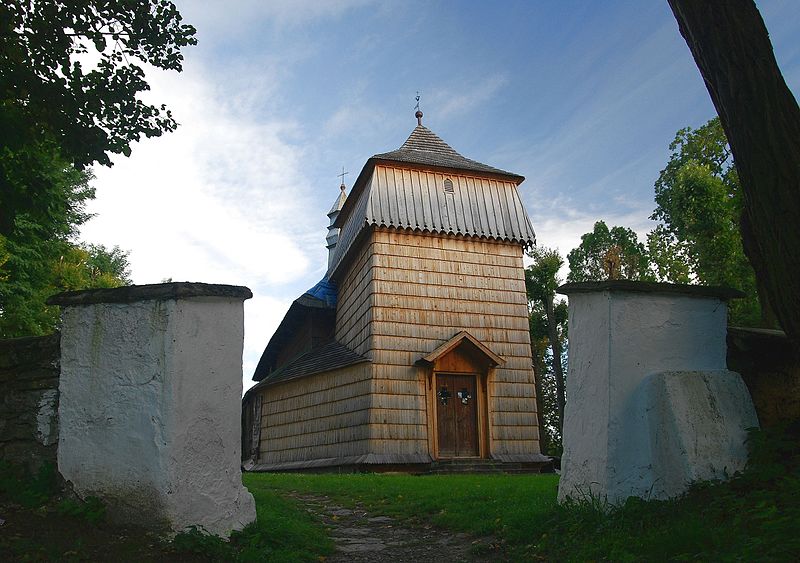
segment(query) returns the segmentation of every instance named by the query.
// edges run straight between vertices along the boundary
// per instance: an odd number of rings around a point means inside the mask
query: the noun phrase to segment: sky
[[[556,248],[565,256],[598,221],[632,228],[642,237],[652,228],[653,184],[670,156],[669,145],[679,128],[701,126],[716,113],[666,0],[588,1],[284,0],[184,0],[176,2],[186,22],[196,26],[198,45],[185,50],[184,72],[146,71],[152,89],[141,98],[151,103],[167,104],[181,126],[174,132],[134,144],[132,156],[114,158],[114,167],[95,167],[96,198],[88,208],[95,216],[81,228],[81,240],[128,250],[134,284],[158,283],[165,280],[245,285],[255,296],[245,302],[244,389],[248,388],[259,357],[292,301],[320,280],[327,269],[327,212],[338,195],[342,169],[348,190],[369,156],[398,148],[415,127],[415,95],[419,92],[424,125],[466,157],[526,176],[519,190],[541,245]],[[797,0],[765,0],[756,3],[766,23],[785,80],[796,96],[800,90],[800,11]]]

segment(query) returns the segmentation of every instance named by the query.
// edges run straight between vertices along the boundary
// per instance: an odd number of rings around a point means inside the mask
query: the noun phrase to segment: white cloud
[[[578,206],[569,198],[562,197],[529,211],[537,237],[537,245],[557,249],[566,263],[558,274],[565,281],[569,270],[566,260],[567,254],[581,244],[581,236],[592,231],[595,223],[603,219],[610,229],[614,226],[628,227],[636,232],[640,242],[646,242],[646,235],[657,224],[648,218],[652,210],[642,207],[634,208],[627,211],[619,211],[631,205],[619,207],[613,212],[602,214],[596,207]]]
[[[321,20],[341,17],[345,12],[374,3],[374,0],[238,0],[234,3],[223,0],[210,0],[200,1],[195,0],[178,2],[180,10],[186,21],[190,22],[206,35],[228,35],[232,33],[241,33],[243,24],[252,29],[260,28],[269,22],[276,28],[290,28]]]
[[[443,119],[461,116],[492,99],[499,90],[509,82],[505,74],[496,74],[488,77],[481,77],[480,81],[475,84],[473,76],[469,83],[465,83],[456,88],[440,89],[433,92],[430,101],[431,105],[437,108],[436,113],[437,117]]]
[[[286,140],[295,134],[295,125],[277,120],[253,122],[251,106],[258,97],[253,91],[244,96],[213,85],[200,67],[190,66],[179,77],[155,72],[148,73],[153,98],[170,106],[181,124],[176,132],[135,144],[131,158],[117,158],[113,168],[96,168],[97,199],[90,204],[89,211],[98,214],[81,229],[81,238],[88,242],[116,245],[129,250],[134,283],[157,283],[164,279],[250,286],[256,296],[246,304],[245,377],[246,386],[263,348],[288,307],[294,287],[316,265],[317,253],[307,251],[309,240],[321,239],[315,225],[296,218],[306,216],[314,204],[309,182],[302,167],[305,149]]]

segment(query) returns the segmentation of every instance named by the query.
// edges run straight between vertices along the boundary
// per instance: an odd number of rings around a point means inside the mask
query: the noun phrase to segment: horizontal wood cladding
[[[536,413],[532,411],[520,412],[499,412],[495,411],[490,414],[492,424],[496,426],[504,425],[505,426],[528,426],[537,425]]]
[[[261,451],[273,450],[292,449],[336,444],[366,439],[369,437],[369,426],[365,424],[331,430],[326,430],[289,435],[279,438],[275,438],[269,439],[262,436],[262,448],[269,447]]]
[[[268,394],[264,395],[264,402],[273,402],[305,396],[311,393],[332,391],[338,387],[357,384],[370,381],[371,375],[371,368],[369,363],[363,363],[317,374],[277,384],[269,388]]]
[[[427,455],[435,446],[431,445],[430,412],[429,368],[415,365],[422,356],[430,353],[464,329],[506,361],[489,375],[483,400],[489,409],[484,415],[487,448],[505,455],[538,453],[538,435],[521,245],[465,236],[434,235],[394,229],[376,228],[359,238],[346,263],[336,272],[338,288],[336,340],[373,361],[269,387],[263,398],[260,464],[345,457],[370,453],[385,455]]]
[[[293,447],[291,441],[281,444],[282,448],[266,452],[259,458],[259,463],[267,464],[296,461],[343,457],[363,455],[369,453],[370,442],[367,438],[349,441],[342,441],[325,445],[303,446]]]
[[[373,336],[373,344],[377,349],[408,351],[419,351],[424,354],[433,351],[448,338],[431,338],[423,328],[418,336],[406,336],[386,335],[378,333]],[[492,331],[493,340],[481,340],[496,353],[502,355],[522,356],[530,347],[525,338],[525,333],[518,331],[496,330]],[[461,324],[453,324],[456,329],[450,328],[451,335],[465,325]]]
[[[425,410],[425,399],[423,396],[411,395],[399,395],[376,393],[372,393],[372,408],[377,409],[390,409]]]
[[[261,422],[260,463],[272,463],[310,459],[319,459],[332,456],[368,454],[369,436],[369,411],[371,404],[371,364],[360,364],[287,382],[262,390],[262,415]]]
[[[476,326],[469,322],[471,319],[453,314],[428,311],[406,313],[402,310],[386,309],[382,311],[376,311],[381,318],[372,325],[373,337],[382,339],[379,347],[402,350],[419,350],[427,353],[432,351],[459,331],[466,330],[473,336],[499,354],[499,350],[494,349],[495,343],[518,344],[520,351],[523,346],[529,346],[528,332],[522,329],[510,327],[496,327]],[[391,342],[400,342],[405,340],[411,341],[420,340],[429,341],[413,345],[391,346]],[[442,324],[427,325],[415,323],[415,318],[422,321],[437,320]],[[503,324],[497,316],[492,320],[497,324]],[[515,319],[509,317],[509,324],[516,323]],[[531,361],[527,361],[526,367],[531,366]],[[433,341],[436,345],[430,346]],[[503,353],[509,353],[508,349]]]
[[[397,267],[393,268],[374,268],[372,279],[397,282],[427,284],[469,288],[474,289],[485,289],[524,292],[525,288],[524,279],[493,278],[474,275],[411,270]]]
[[[370,411],[370,421],[376,424],[383,425],[420,425],[424,426],[426,422],[426,410],[395,409],[375,408]]]
[[[374,452],[379,452],[384,455],[390,454],[411,455],[428,454],[428,444],[426,439],[399,439],[395,438],[391,439],[374,439],[370,440],[370,449]]]
[[[491,383],[493,397],[498,403],[497,410],[519,411],[519,408],[503,408],[503,405],[514,405],[519,402],[524,403],[529,403],[528,399],[533,399],[535,396],[534,386],[532,382],[530,384],[516,383],[508,383],[500,380],[496,380]]]
[[[535,412],[535,402],[530,399],[523,399],[511,400],[515,398],[501,397],[492,397],[490,400],[490,411],[498,414],[499,415],[503,413],[526,413]],[[498,420],[495,422],[503,423],[503,420]]]
[[[370,348],[369,337],[362,337],[363,330],[369,322],[372,294],[371,288],[373,271],[372,264],[373,260],[372,245],[368,236],[364,245],[351,265],[343,279],[338,282],[336,333],[336,340],[360,354],[365,355]]]
[[[490,252],[485,248],[480,253],[467,247],[475,248],[475,242],[465,238],[454,238],[459,241],[463,244],[452,245],[448,248],[432,247],[431,245],[421,246],[412,238],[422,236],[415,232],[412,236],[395,230],[392,234],[404,239],[402,243],[377,242],[373,243],[373,253],[381,255],[389,255],[401,258],[411,258],[470,264],[482,264],[496,266],[503,266],[519,268],[523,268],[523,259],[521,254],[514,251],[508,254]]]
[[[381,280],[373,280],[372,291],[376,293],[393,295],[397,294],[414,297],[444,299],[453,299],[465,301],[482,301],[486,302],[527,306],[526,296],[518,291],[498,290],[493,290],[478,288],[466,288],[459,285],[452,286],[420,284],[415,282],[397,282]]]
[[[374,242],[387,244],[393,247],[411,246],[477,254],[487,254],[522,258],[523,254],[522,248],[519,244],[507,242],[483,239],[467,236],[443,235],[431,233],[421,233],[416,231],[408,230],[381,228],[376,228]],[[419,238],[425,237],[425,243],[420,243]]]
[[[395,269],[402,269],[414,272],[432,272],[464,276],[479,276],[524,281],[524,273],[520,275],[522,271],[518,266],[503,266],[474,262],[461,262],[423,258],[400,257],[389,254],[375,254],[374,264],[376,268],[387,267]]]
[[[335,431],[368,422],[369,418],[369,409],[355,409],[350,411],[340,412],[329,412],[325,415],[292,420],[288,412],[269,418],[266,425],[262,431],[262,439],[282,438],[295,435],[326,431]]]
[[[266,412],[262,411],[262,421],[271,427],[290,424],[304,424],[309,421],[320,418],[327,418],[335,415],[362,412],[368,410],[370,406],[370,398],[368,392],[353,396],[346,396],[342,399],[320,403],[312,403],[304,402],[303,405],[296,404],[289,406],[283,404],[286,400],[270,404],[271,408]],[[349,417],[355,421],[359,418],[356,414]]]
[[[396,374],[400,379],[382,379],[375,378],[372,387],[373,391],[381,394],[404,395],[416,395],[414,396],[424,395],[425,389],[424,383],[415,379],[411,380],[405,379],[402,374]],[[380,366],[384,368],[387,366]]]
[[[430,298],[395,294],[375,294],[372,299],[375,309],[373,313],[373,320],[384,320],[378,312],[405,310],[435,313],[436,312],[461,314],[467,316],[464,320],[466,324],[483,327],[487,325],[494,327],[500,324],[499,328],[522,328],[521,318],[524,314],[527,320],[527,307],[519,304],[501,303],[496,303],[471,299],[439,298]]]
[[[513,455],[539,453],[538,432],[535,437],[527,440],[495,440],[493,443],[492,453],[497,454],[509,454]]]
[[[431,351],[441,344],[442,340],[434,339],[385,336],[377,335],[373,337],[374,355],[376,363],[396,363],[383,360],[396,352],[412,354],[417,354],[417,357],[405,356],[405,358],[414,358],[409,361],[397,362],[401,365],[411,365],[422,355]],[[498,342],[490,340],[483,340],[485,344],[491,348],[493,352],[504,358],[508,356],[529,357],[530,345],[526,343]],[[469,328],[458,324],[452,326],[469,330]]]
[[[388,423],[374,424],[371,428],[371,438],[374,440],[406,440],[427,441],[427,429],[423,423],[395,424]]]
[[[536,425],[531,424],[529,425],[495,425],[491,426],[493,439],[498,440],[507,440],[511,441],[528,440],[534,440],[538,439],[538,430]]]

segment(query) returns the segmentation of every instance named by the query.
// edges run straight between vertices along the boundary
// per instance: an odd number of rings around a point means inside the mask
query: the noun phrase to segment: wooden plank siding
[[[501,201],[512,189],[500,181],[448,175],[465,196],[457,202],[434,187],[444,176],[378,166],[374,181],[391,186],[403,184],[431,193],[431,198],[413,199],[401,190],[386,189],[364,203],[373,214],[395,212],[422,220],[418,228],[369,227],[369,231],[340,240],[352,245],[333,276],[338,286],[335,339],[371,361],[279,383],[262,390],[260,447],[258,465],[265,467],[322,460],[351,459],[367,455],[388,459],[423,461],[429,453],[435,453],[435,416],[428,369],[415,363],[464,330],[505,360],[503,365],[492,369],[476,399],[486,406],[479,431],[484,435],[481,451],[495,456],[539,454],[539,445],[521,243],[482,238],[481,233],[504,231],[503,224],[524,224],[528,217],[511,216],[517,207]],[[478,236],[430,233],[431,223],[445,217],[453,217],[459,227]],[[480,202],[477,192],[488,194],[489,200]],[[469,209],[464,205],[483,205],[483,210]],[[389,225],[394,219],[388,215],[381,218]],[[395,201],[382,200],[395,193]]]
[[[372,374],[370,364],[364,363],[277,384],[262,391],[262,414],[260,454],[257,464],[262,466],[324,458],[339,458],[369,454],[369,415],[371,402],[370,398]]]
[[[487,385],[488,397],[490,449],[492,454],[539,454],[537,422],[521,246],[514,243],[378,228],[370,236],[372,279],[370,300],[372,305],[368,326],[371,340],[368,353],[373,361],[373,388],[376,393],[371,416],[373,448],[385,448],[389,442],[400,440],[391,447],[400,454],[427,450],[426,378],[424,370],[413,365],[419,358],[435,349],[460,331],[465,330],[507,361],[495,371]]]
[[[344,279],[339,281],[338,285],[337,312],[335,338],[341,343],[350,348],[359,354],[369,357],[369,351],[371,347],[368,330],[371,319],[373,256],[371,245],[368,241],[358,253]]]

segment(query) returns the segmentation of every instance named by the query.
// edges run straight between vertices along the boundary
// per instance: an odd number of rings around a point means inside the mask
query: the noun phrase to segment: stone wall
[[[33,473],[45,462],[56,464],[58,436],[58,400],[60,335],[56,333],[48,336],[0,340],[0,413],[0,461],[26,465]]]
[[[729,369],[740,373],[750,392],[762,427],[771,427],[800,419],[800,353],[795,349],[782,331],[761,329],[729,327],[727,337],[727,362]]]

